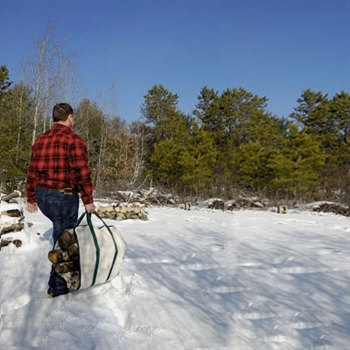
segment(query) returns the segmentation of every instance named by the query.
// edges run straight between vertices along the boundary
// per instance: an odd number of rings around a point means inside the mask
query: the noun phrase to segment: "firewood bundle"
[[[55,270],[67,283],[67,287],[72,291],[78,290],[80,286],[80,274],[79,255],[78,246],[74,234],[68,230],[66,230],[61,233],[55,245],[53,250],[48,253],[48,257],[49,261],[53,264]]]

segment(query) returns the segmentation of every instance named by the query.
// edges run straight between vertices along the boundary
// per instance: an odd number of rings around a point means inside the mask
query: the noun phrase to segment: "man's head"
[[[66,125],[72,128],[73,128],[74,124],[73,116],[74,112],[72,107],[69,104],[65,103],[57,103],[53,108],[53,121],[56,122]]]

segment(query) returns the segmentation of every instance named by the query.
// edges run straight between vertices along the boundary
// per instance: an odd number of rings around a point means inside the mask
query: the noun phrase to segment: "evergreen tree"
[[[81,136],[84,140],[89,154],[89,164],[92,170],[93,170],[92,177],[94,184],[97,190],[100,190],[102,185],[102,180],[101,178],[104,174],[104,161],[103,157],[105,153],[108,132],[107,131],[107,124],[103,113],[96,103],[84,98],[79,104],[75,110],[75,129]]]
[[[154,144],[154,151],[151,156],[151,166],[152,164],[151,173],[152,177],[155,181],[156,184],[160,184],[167,185],[167,187],[174,189],[177,187],[180,178],[182,174],[181,169],[179,163],[179,157],[183,146],[175,142],[173,138],[169,138]]]
[[[206,86],[201,89],[200,94],[197,98],[198,99],[198,103],[193,113],[198,119],[203,129],[211,133],[213,138],[218,146],[224,136],[224,131],[223,127],[224,123],[223,119],[221,119],[218,112],[219,108],[219,97],[218,92],[214,91],[214,89],[210,89]]]
[[[247,133],[247,126],[260,118],[265,118],[266,113],[267,99],[253,94],[240,87],[240,88],[227,89],[219,96],[214,90],[204,87],[198,97],[199,102],[194,113],[200,120],[204,129],[209,132],[214,142],[217,156],[214,168],[214,188],[218,189],[217,195],[225,195],[240,184],[238,172],[239,172],[239,164],[242,160],[242,157],[238,158],[240,146],[252,140],[254,136]]]
[[[155,181],[169,185],[174,186],[178,184],[181,174],[178,159],[180,153],[187,141],[189,134],[190,118],[183,113],[177,108],[178,96],[170,92],[161,85],[152,87],[149,91],[141,108],[143,115],[146,120],[145,124],[149,126],[146,132],[148,153],[146,156],[146,165],[148,172]]]
[[[150,141],[151,145],[167,138],[172,132],[168,123],[170,119],[175,119],[178,113],[177,105],[178,103],[178,95],[170,92],[161,85],[154,85],[144,97],[144,102],[141,107],[141,112],[145,120],[146,125],[150,126],[149,133]]]
[[[6,103],[6,95],[12,83],[9,78],[9,72],[8,68],[4,65],[3,64],[0,68],[0,107],[3,112],[4,108],[4,107]],[[0,118],[2,118],[2,116],[0,116]],[[0,119],[1,122],[2,120],[2,119]]]
[[[271,185],[272,189],[277,193],[286,195],[287,198],[299,199],[303,198],[314,199],[317,195],[319,183],[319,173],[324,165],[324,155],[322,151],[320,142],[314,136],[309,134],[304,130],[299,131],[296,124],[290,123],[288,139],[286,139],[282,149],[276,151],[269,158],[268,166],[274,175]]]
[[[263,191],[268,187],[271,180],[271,172],[267,165],[271,151],[267,146],[263,146],[260,141],[250,141],[250,142],[243,144],[238,148],[236,156],[237,164],[236,168],[237,168],[235,176],[231,178],[236,180],[238,186],[242,189],[248,189],[252,190],[256,193],[264,193]]]
[[[197,119],[200,124],[202,129],[207,132],[212,141],[215,148],[216,158],[212,171],[213,176],[212,183],[213,195],[220,195],[223,188],[225,188],[226,181],[225,170],[225,160],[222,151],[225,147],[225,131],[224,120],[219,108],[220,98],[218,92],[205,86],[201,90],[197,98],[198,102],[192,114],[197,117]]]
[[[188,117],[178,111],[177,112],[169,113],[160,123],[163,130],[164,139],[158,141],[153,144],[153,150],[148,167],[149,173],[156,182],[163,183],[174,188],[179,184],[180,177],[182,176],[182,169],[179,163],[179,157],[184,148],[187,146],[189,138],[189,130]],[[157,128],[158,125],[154,126]]]
[[[232,89],[226,89],[220,97],[219,108],[222,118],[224,122],[225,134],[226,139],[230,139],[237,147],[248,140],[246,136],[246,124],[250,122],[255,116],[264,114],[267,104],[267,97],[260,97],[249,92],[242,88],[234,88]]]
[[[248,188],[258,192],[263,193],[269,186],[270,181],[273,179],[273,175],[267,165],[270,155],[277,150],[281,149],[287,129],[285,120],[272,116],[269,114],[262,111],[255,113],[251,113],[249,120],[245,121],[244,136],[245,141],[238,148],[231,147],[236,150],[231,157],[231,161],[233,161],[233,165],[229,164],[232,172],[232,178],[233,182],[238,184],[242,188]]]
[[[5,97],[3,106],[6,106],[0,112],[2,116],[0,126],[0,136],[1,140],[0,147],[0,153],[1,163],[3,170],[0,174],[0,183],[4,184],[7,191],[11,191],[16,188],[22,190],[23,184],[25,179],[30,156],[30,151],[31,141],[30,136],[31,128],[28,122],[31,111],[32,100],[30,96],[30,89],[22,84],[19,84],[8,90]]]
[[[342,91],[334,95],[330,102],[330,112],[335,122],[335,126],[338,138],[338,140],[343,142],[349,145],[350,139],[350,94],[346,92]]]
[[[182,186],[191,190],[191,194],[196,196],[203,194],[203,190],[209,190],[213,179],[213,167],[215,163],[216,153],[213,141],[208,132],[198,126],[197,122],[193,121],[192,126],[192,130],[188,145],[182,150],[178,160],[182,170],[182,175],[180,179]]]
[[[5,191],[11,191],[17,188],[21,190],[26,176],[27,168],[30,156],[30,134],[31,130],[28,124],[28,122],[32,100],[30,96],[30,89],[22,84],[15,85],[13,88],[10,88],[11,84],[6,67],[2,67],[1,72],[1,76],[0,88],[1,92],[0,113],[1,117],[0,122],[0,136],[1,140],[0,147],[1,161],[0,184],[4,186]]]
[[[294,110],[290,116],[293,119],[298,122],[299,126],[308,128],[310,130],[315,134],[321,134],[326,124],[325,117],[321,114],[316,112],[318,108],[324,104],[324,102],[327,102],[327,95],[325,95],[320,92],[315,92],[310,89],[304,91],[299,99],[297,99],[298,106],[294,108]]]
[[[335,193],[340,193],[338,198],[346,203],[350,204],[350,97],[349,93],[342,91],[335,95],[330,102],[330,113],[334,121],[334,124],[336,136],[336,140],[331,151],[333,155],[333,183],[331,187],[335,189]]]
[[[333,198],[336,193],[343,192],[348,183],[347,169],[344,165],[349,164],[347,140],[349,132],[349,113],[348,109],[349,99],[349,94],[343,92],[335,95],[331,101],[320,92],[315,93],[310,90],[306,90],[298,101],[299,105],[291,115],[291,117],[297,119],[306,132],[315,136],[321,142],[321,146],[324,153],[325,161],[323,169],[320,172],[321,183],[320,190],[324,194],[325,198]]]

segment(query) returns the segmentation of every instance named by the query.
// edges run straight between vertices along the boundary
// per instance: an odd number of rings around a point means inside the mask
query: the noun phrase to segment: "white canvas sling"
[[[125,254],[125,243],[121,234],[117,228],[113,226],[108,226],[99,215],[95,211],[95,215],[102,222],[101,226],[92,225],[91,214],[85,212],[77,221],[73,231],[75,235],[79,251],[80,273],[80,285],[79,289],[87,288],[96,284],[103,283],[116,277],[119,273],[122,261]],[[81,225],[82,220],[86,216],[87,225]]]

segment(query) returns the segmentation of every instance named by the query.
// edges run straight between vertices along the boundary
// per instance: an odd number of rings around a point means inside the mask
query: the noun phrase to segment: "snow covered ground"
[[[285,215],[272,211],[242,211],[226,212],[194,208],[190,212],[179,208],[148,208],[149,221],[128,220],[119,222],[107,221],[119,228],[127,244],[126,253],[120,275],[110,282],[53,299],[45,299],[50,266],[46,256],[52,245],[50,221],[39,212],[33,214],[25,213],[26,221],[35,224],[20,232],[5,235],[23,240],[23,246],[16,249],[12,244],[0,251],[1,273],[1,350],[36,348],[43,349],[125,350],[210,349],[350,349],[350,219],[343,216],[305,211],[290,210]],[[14,206],[3,203],[1,211]]]

